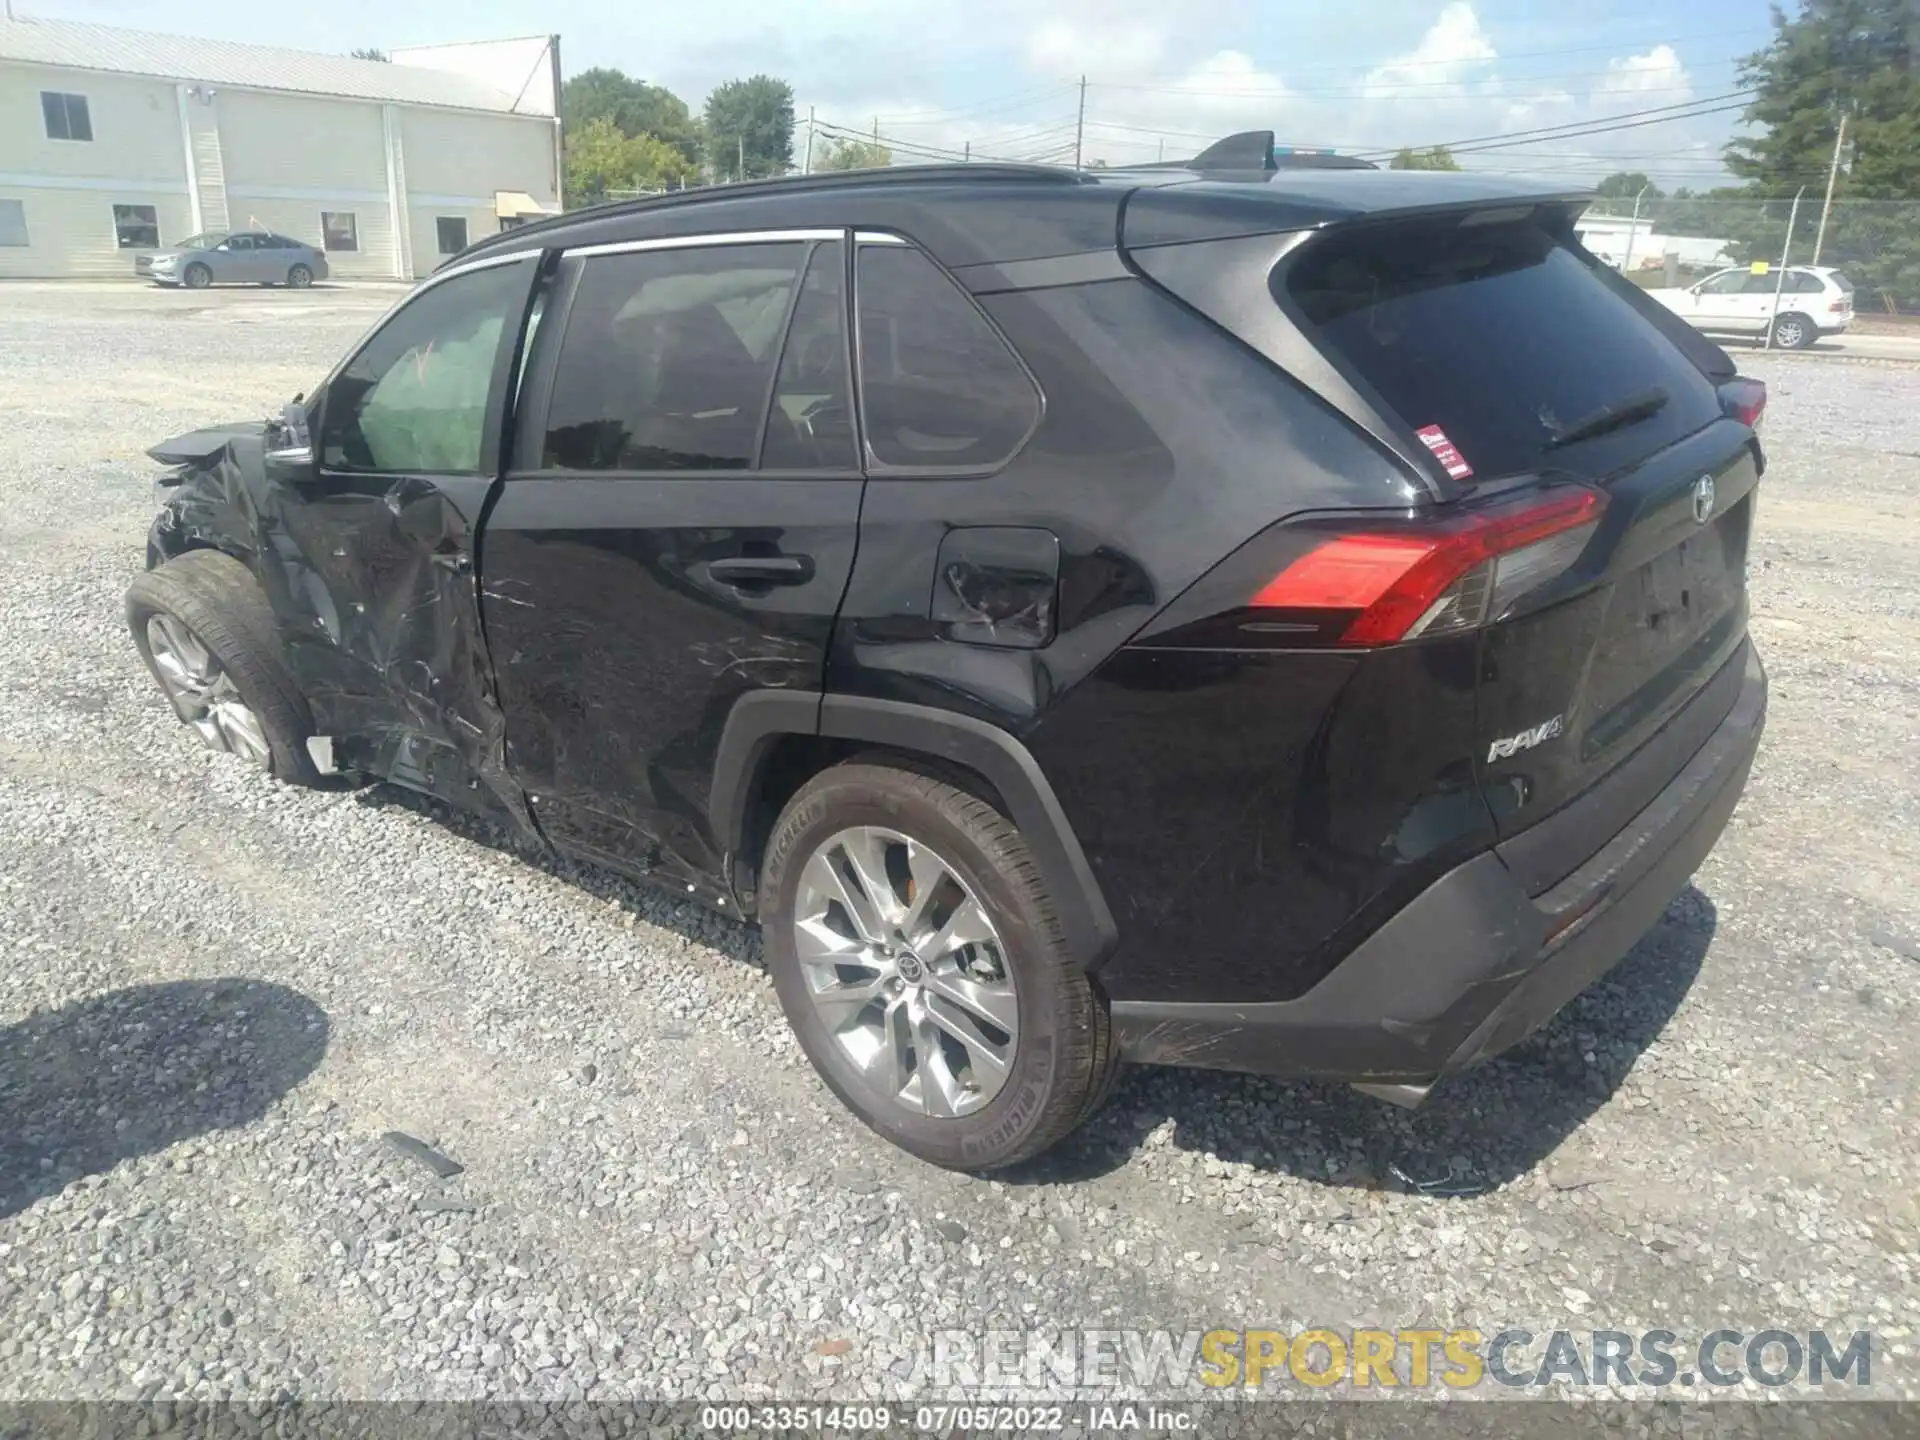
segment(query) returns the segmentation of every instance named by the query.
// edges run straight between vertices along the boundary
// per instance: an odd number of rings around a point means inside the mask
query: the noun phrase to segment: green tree
[[[1604,200],[1622,200],[1630,204],[1644,192],[1643,204],[1661,199],[1665,193],[1642,172],[1618,172],[1603,179],[1595,188],[1596,194]]]
[[[1821,262],[1843,268],[1857,285],[1902,305],[1920,303],[1920,147],[1920,13],[1913,0],[1805,0],[1793,19],[1775,9],[1773,42],[1742,62],[1742,82],[1757,91],[1744,119],[1757,133],[1733,141],[1724,151],[1728,168],[1747,182],[1745,196],[1760,203],[1728,232],[1755,258],[1779,254],[1792,195],[1805,186],[1810,204],[1803,204],[1794,248],[1808,258],[1839,125],[1844,115],[1851,158],[1839,177]]]
[[[707,99],[704,116],[710,169],[715,176],[739,179],[764,178],[783,174],[791,168],[794,121],[793,91],[788,83],[763,74],[719,85]]]
[[[685,102],[669,90],[629,76],[617,69],[597,67],[573,76],[563,85],[562,110],[569,128],[606,118],[626,137],[651,136],[674,147],[690,165],[698,166],[704,147],[700,127]]]
[[[350,51],[352,58],[369,61],[380,62],[390,62],[390,56],[380,49],[368,47],[370,48],[358,48]]]
[[[678,149],[651,135],[625,136],[613,121],[603,116],[569,128],[566,139],[566,195],[571,204],[595,204],[610,198],[614,192],[663,189],[692,180],[698,172]]]
[[[885,168],[892,164],[892,154],[888,147],[874,142],[851,139],[827,139],[816,145],[815,169],[838,171]]]
[[[1461,167],[1446,146],[1436,145],[1428,149],[1415,149],[1405,146],[1389,161],[1389,168],[1399,170],[1438,171],[1459,171]]]

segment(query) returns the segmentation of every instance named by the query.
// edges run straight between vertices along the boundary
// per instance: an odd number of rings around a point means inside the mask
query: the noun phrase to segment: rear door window
[[[649,471],[750,469],[754,461],[779,354],[779,343],[809,246],[798,241],[761,244],[707,245],[596,256],[586,259],[566,321],[546,422],[543,469]]]
[[[861,409],[872,464],[895,469],[978,471],[999,468],[1021,448],[1040,419],[1040,397],[1025,368],[974,302],[922,252],[901,243],[861,243],[856,275]]]
[[[1709,424],[1721,414],[1716,394],[1708,379],[1561,241],[1533,221],[1470,227],[1453,222],[1381,227],[1321,241],[1276,278],[1320,345],[1416,432],[1437,427],[1479,479],[1553,468],[1604,475]],[[1658,413],[1587,440],[1555,446],[1555,437],[1606,409],[1659,390],[1668,398]]]

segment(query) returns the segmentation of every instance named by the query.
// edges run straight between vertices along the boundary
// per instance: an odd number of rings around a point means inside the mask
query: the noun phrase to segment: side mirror
[[[269,423],[268,445],[264,456],[269,477],[295,484],[307,482],[317,478],[318,469],[310,425],[310,409],[297,398],[282,407],[279,418]],[[317,404],[310,408],[317,414]]]

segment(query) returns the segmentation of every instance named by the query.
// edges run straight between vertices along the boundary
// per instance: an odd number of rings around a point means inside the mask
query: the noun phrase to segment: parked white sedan
[[[1835,269],[1824,267],[1790,266],[1783,276],[1777,269],[1757,273],[1746,267],[1722,270],[1687,288],[1651,289],[1648,294],[1705,332],[1765,337],[1771,327],[1774,345],[1795,350],[1812,345],[1819,337],[1845,331],[1853,321],[1853,285]]]

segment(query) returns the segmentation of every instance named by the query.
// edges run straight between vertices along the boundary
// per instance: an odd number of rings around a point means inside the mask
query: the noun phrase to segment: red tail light
[[[1585,547],[1606,505],[1605,494],[1581,486],[1529,491],[1523,498],[1463,510],[1412,527],[1344,532],[1331,536],[1295,559],[1260,589],[1250,604],[1261,611],[1288,611],[1339,647],[1371,646],[1475,627],[1506,612],[1518,597],[1568,569]]]
[[[1755,429],[1759,427],[1766,406],[1767,392],[1765,382],[1748,377],[1737,377],[1720,385],[1718,390],[1724,413]]]
[[[1828,309],[1830,313],[1840,313],[1851,309],[1851,301],[1847,299],[1841,299],[1830,302]]]

